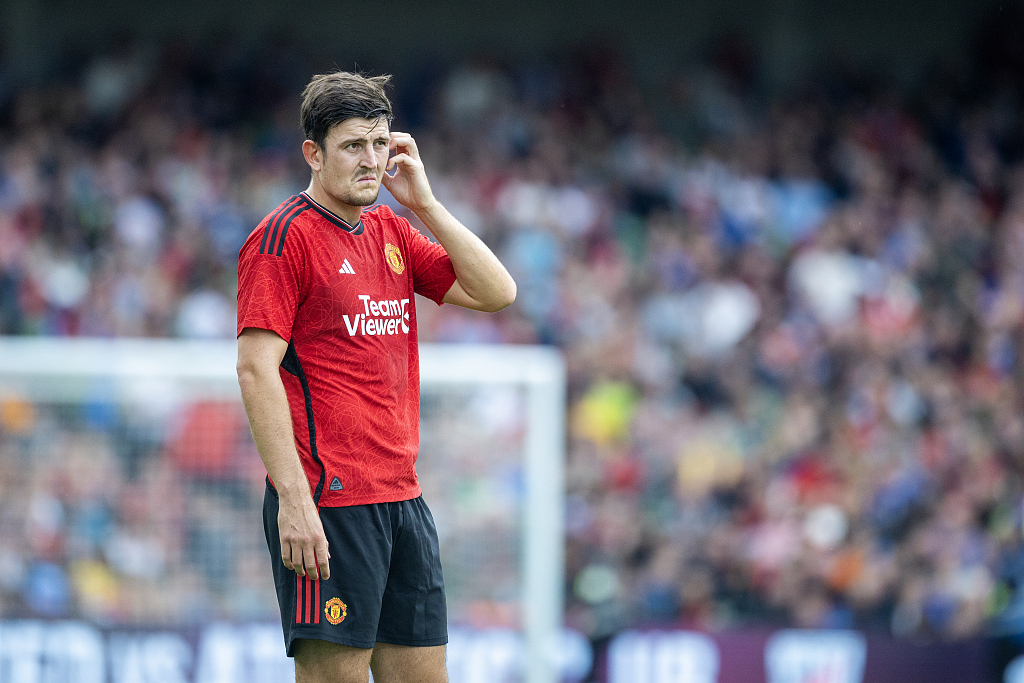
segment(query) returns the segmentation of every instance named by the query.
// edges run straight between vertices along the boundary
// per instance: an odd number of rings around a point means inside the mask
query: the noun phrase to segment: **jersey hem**
[[[393,496],[386,496],[382,498],[370,496],[357,497],[352,500],[347,499],[341,504],[329,504],[321,502],[316,506],[319,508],[328,508],[351,507],[361,505],[368,505],[409,501],[422,496],[422,491],[421,487],[417,485],[415,489],[410,490],[397,493]],[[278,497],[278,493],[268,473],[266,477],[266,486],[273,496]]]
[[[276,329],[268,323],[264,322],[243,321],[239,323],[236,333],[236,338],[239,337],[246,328],[262,329],[273,332],[279,336],[283,341],[288,341],[290,337],[290,330],[287,331]]]
[[[348,507],[360,505],[368,505],[384,503],[402,502],[415,499],[422,495],[422,489],[418,486],[414,490],[398,492],[392,495],[382,496],[371,496],[355,497],[352,499],[346,499],[338,504],[328,503],[321,501],[318,506],[322,508],[341,507]]]

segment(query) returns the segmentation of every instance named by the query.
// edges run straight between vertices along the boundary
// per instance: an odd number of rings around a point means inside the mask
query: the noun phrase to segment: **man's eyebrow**
[[[363,142],[369,139],[369,136],[353,136],[353,137],[341,140],[338,143],[339,146],[346,146],[353,143],[358,142]]]
[[[363,142],[371,140],[390,139],[389,132],[385,131],[373,135],[369,134],[362,136],[355,136],[339,141],[338,146],[345,146],[357,142]]]

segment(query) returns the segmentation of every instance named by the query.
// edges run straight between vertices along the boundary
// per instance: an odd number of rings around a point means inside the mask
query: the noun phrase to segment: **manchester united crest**
[[[405,266],[401,252],[398,247],[390,243],[387,243],[384,250],[385,258],[386,261],[392,270],[397,274],[403,274]]]
[[[324,611],[327,619],[331,624],[336,625],[344,621],[347,615],[347,605],[336,597],[328,600],[325,604]]]

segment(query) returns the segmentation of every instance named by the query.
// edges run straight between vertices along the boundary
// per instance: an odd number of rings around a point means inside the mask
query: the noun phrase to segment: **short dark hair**
[[[391,79],[390,75],[368,77],[355,73],[338,71],[314,76],[302,92],[303,99],[300,111],[300,122],[306,137],[324,150],[325,140],[333,126],[351,118],[364,118],[374,120],[384,116],[390,126],[393,116],[391,104],[383,89]]]

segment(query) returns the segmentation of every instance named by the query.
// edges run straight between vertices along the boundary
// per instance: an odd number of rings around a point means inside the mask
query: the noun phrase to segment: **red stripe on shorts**
[[[314,607],[314,623],[319,625],[320,621],[320,579],[315,580]]]
[[[302,582],[302,578],[296,573],[296,624],[301,623],[302,588],[303,590]]]
[[[311,619],[310,618],[310,580],[307,574],[305,578],[305,616],[304,623],[310,623]]]

